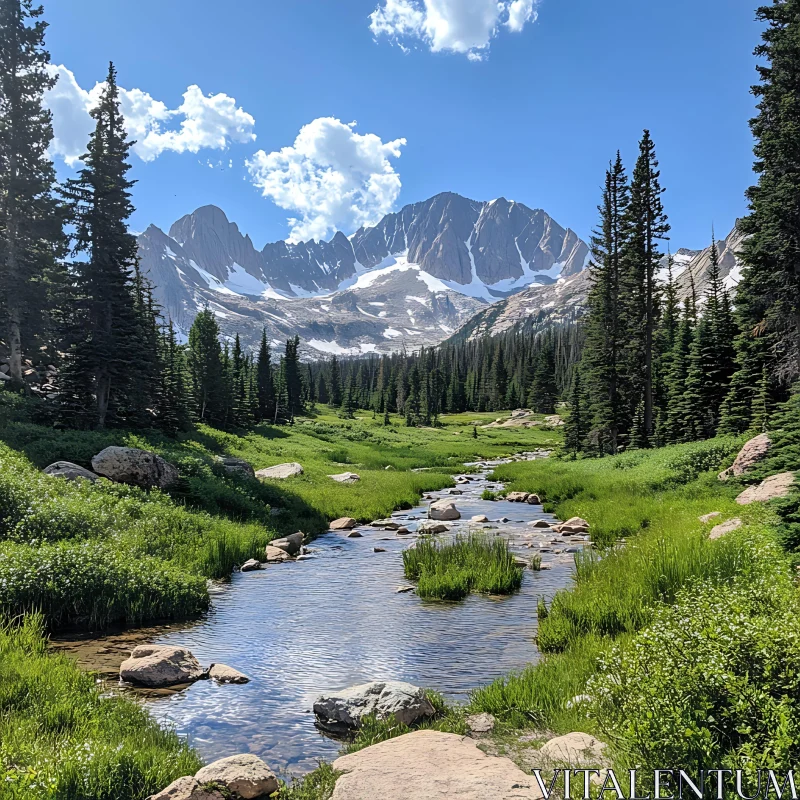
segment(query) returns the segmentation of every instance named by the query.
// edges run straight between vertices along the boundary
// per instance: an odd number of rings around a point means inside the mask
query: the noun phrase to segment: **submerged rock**
[[[227,684],[233,683],[238,684],[248,683],[250,679],[242,673],[224,664],[211,664],[208,673],[208,677],[220,683]]]
[[[530,527],[542,529],[550,529],[551,525],[547,521],[542,519],[537,519],[539,520],[534,520],[529,522],[528,524]]]
[[[363,717],[374,714],[378,719],[385,719],[392,715],[401,724],[410,725],[419,719],[434,714],[435,710],[422,689],[411,684],[397,681],[374,682],[351,687],[334,694],[322,695],[314,701],[313,710],[321,727],[337,729],[341,728],[354,729],[359,728]]]
[[[290,462],[263,469],[256,472],[256,477],[261,480],[268,479],[286,479],[303,474],[304,472],[302,465],[296,462]]]
[[[50,476],[63,478],[70,481],[82,479],[88,480],[92,482],[96,482],[100,476],[91,471],[73,463],[65,461],[58,461],[46,467],[43,472]]]
[[[187,649],[173,646],[141,645],[133,650],[129,658],[120,665],[120,678],[128,682],[152,688],[166,687],[172,685],[192,682],[207,676],[207,671],[203,669],[192,653]]]
[[[263,760],[253,754],[240,754],[218,760],[204,767],[196,773],[195,779],[201,783],[217,783],[222,785],[237,798],[244,800],[254,800],[258,798],[265,798],[278,791],[279,785],[275,774]]]
[[[129,447],[109,446],[92,458],[92,467],[95,473],[111,480],[146,488],[168,489],[176,483],[180,477],[177,468],[156,454],[151,452]]]
[[[429,730],[422,730],[403,735],[339,758],[333,764],[333,768],[342,774],[337,781],[331,800],[442,800],[446,798],[461,800],[539,800],[542,796],[533,775],[528,775],[508,758],[490,756],[480,750],[472,738]]]

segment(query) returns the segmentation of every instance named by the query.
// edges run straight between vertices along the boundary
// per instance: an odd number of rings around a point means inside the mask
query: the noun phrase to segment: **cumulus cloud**
[[[186,88],[181,105],[173,110],[141,89],[120,89],[120,105],[128,135],[137,141],[132,151],[144,161],[152,161],[165,151],[198,153],[201,149],[226,149],[231,142],[244,143],[254,140],[254,118],[237,105],[235,99],[223,94],[205,95],[197,85]],[[97,103],[105,84],[99,83],[89,90],[82,89],[71,71],[62,65],[51,65],[49,69],[58,79],[54,87],[45,94],[45,104],[53,114],[54,138],[51,151],[71,166],[75,166],[85,152],[89,136],[96,125],[89,112]]]
[[[467,55],[470,60],[483,60],[488,53],[490,43],[502,26],[513,32],[520,32],[528,22],[536,21],[536,0],[383,0],[370,16],[370,28],[375,36],[387,36],[394,43],[406,50],[405,42],[415,39],[422,42],[434,52],[448,51]]]
[[[291,227],[289,241],[324,238],[335,230],[352,231],[363,225],[375,224],[382,216],[391,211],[401,189],[401,181],[390,160],[400,156],[405,139],[384,142],[376,135],[355,133],[356,122],[346,124],[334,117],[317,118],[302,128],[292,145],[268,154],[261,149],[246,164],[254,185],[279,207],[297,213],[288,220]]]

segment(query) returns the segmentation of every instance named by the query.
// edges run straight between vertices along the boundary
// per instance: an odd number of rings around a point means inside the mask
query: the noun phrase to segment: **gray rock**
[[[176,484],[179,478],[178,469],[154,453],[134,448],[114,446],[109,446],[92,458],[92,467],[95,473],[112,480],[145,488],[167,489]]]
[[[265,798],[279,790],[278,781],[274,773],[263,760],[252,754],[241,754],[218,760],[204,767],[196,773],[195,779],[201,783],[217,783],[227,788],[234,796],[243,800],[254,800],[258,798]]]
[[[710,512],[710,513],[703,515],[698,518],[701,523],[707,524],[716,519],[722,516],[722,512]]]
[[[539,519],[528,522],[528,526],[539,529],[550,529],[551,525],[546,520]]]
[[[434,714],[435,710],[422,689],[405,682],[374,682],[348,688],[337,693],[322,695],[313,703],[313,710],[321,727],[341,726],[352,729],[359,728],[363,716],[374,715],[379,719],[385,719],[393,715],[400,724],[410,725],[420,719]]]
[[[246,572],[253,571],[261,569],[261,564],[258,560],[254,559],[250,559],[241,565],[240,570],[242,572]]]
[[[349,530],[353,528],[357,525],[357,521],[353,518],[349,517],[344,517],[332,521],[329,525],[329,529],[335,531]]]
[[[304,474],[304,469],[298,462],[290,462],[259,470],[255,473],[257,478],[261,480],[270,479],[285,479]]]
[[[100,476],[91,471],[73,463],[65,461],[58,461],[46,467],[43,471],[45,474],[66,479],[71,481],[80,479],[84,479],[93,482],[97,481]]]
[[[447,532],[449,528],[445,525],[434,521],[422,522],[418,527],[417,532],[422,535],[433,535]]]
[[[716,540],[740,528],[745,523],[739,518],[734,518],[717,525],[709,532],[709,539]]]
[[[249,678],[242,673],[224,664],[215,664],[210,665],[208,672],[208,677],[222,684],[243,684],[249,682]]]
[[[350,472],[343,472],[345,473],[331,475],[327,476],[337,482],[349,484],[355,483],[361,480],[360,476],[358,474]]]
[[[444,499],[432,503],[429,508],[429,516],[431,520],[448,521],[460,519],[461,515],[452,500]]]
[[[288,536],[274,540],[269,544],[273,547],[282,550],[289,555],[292,556],[299,554],[303,543],[304,535],[302,532],[297,532]]]
[[[291,560],[291,558],[288,553],[281,549],[268,544],[265,549],[265,561],[268,563],[280,563]]]
[[[229,474],[252,478],[256,478],[255,470],[249,462],[243,459],[234,457],[220,457],[219,459],[225,472]]]
[[[494,716],[488,713],[480,713],[466,717],[466,723],[470,731],[474,733],[482,734],[491,732],[494,728],[496,723]]]
[[[204,789],[200,783],[196,778],[189,776],[179,778],[159,793],[149,796],[146,800],[225,800],[221,792],[215,789]]]
[[[363,538],[362,534],[357,530],[352,530],[347,534],[347,538]]]
[[[120,665],[120,678],[128,682],[152,688],[156,688],[192,682],[207,676],[207,671],[203,669],[192,653],[187,649],[173,646],[141,645],[133,650],[130,658]]]

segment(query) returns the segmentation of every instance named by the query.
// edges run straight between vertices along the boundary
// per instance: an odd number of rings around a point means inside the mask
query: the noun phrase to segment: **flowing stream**
[[[462,516],[447,535],[483,528],[508,539],[513,552],[527,559],[539,552],[547,569],[537,572],[526,570],[521,591],[512,597],[475,596],[453,603],[423,601],[414,593],[397,593],[399,587],[410,584],[403,576],[402,551],[416,539],[416,533],[404,536],[368,526],[360,526],[361,539],[329,531],[309,546],[312,559],[268,566],[260,571],[234,574],[231,581],[215,591],[211,611],[198,622],[81,639],[61,639],[53,645],[74,654],[82,665],[113,675],[134,644],[149,642],[187,646],[203,664],[225,663],[249,676],[250,684],[222,685],[203,680],[181,690],[142,693],[153,716],[185,735],[207,760],[243,752],[254,752],[279,772],[297,774],[313,769],[319,759],[335,758],[341,745],[317,732],[311,710],[314,698],[320,693],[374,680],[402,680],[439,691],[451,701],[466,701],[470,690],[535,661],[536,604],[539,596],[549,597],[572,582],[573,552],[585,542],[527,525],[535,519],[554,520],[541,506],[480,499],[485,488],[503,488],[486,477],[492,467],[505,461],[479,462],[469,482],[425,496],[436,499],[452,496]],[[391,515],[413,531],[427,515],[428,499],[413,509]],[[478,526],[469,519],[484,514],[492,522]],[[534,458],[538,454],[524,454],[516,458]]]

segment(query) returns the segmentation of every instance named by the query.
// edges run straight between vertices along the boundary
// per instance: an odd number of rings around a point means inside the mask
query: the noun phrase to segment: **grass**
[[[75,625],[97,629],[114,623],[137,624],[159,619],[195,617],[209,605],[205,580],[227,578],[238,564],[259,556],[272,538],[299,530],[314,535],[326,530],[330,520],[346,515],[366,522],[416,503],[423,492],[447,487],[464,461],[510,453],[554,441],[550,433],[489,429],[476,440],[471,435],[475,415],[447,418],[443,427],[423,430],[397,425],[387,426],[369,416],[345,421],[326,410],[282,428],[263,426],[252,432],[228,433],[204,426],[175,440],[148,431],[67,431],[36,424],[37,403],[0,390],[0,613],[8,617],[40,610],[51,627]],[[112,443],[155,451],[180,468],[181,482],[167,494],[103,482],[66,482],[43,475],[39,469],[56,460],[68,460],[90,468],[92,456]],[[226,474],[217,458],[224,455],[243,457],[257,469],[287,461],[300,461],[306,473],[286,481],[262,481]],[[346,467],[362,476],[358,483],[343,486],[328,477]]]
[[[612,731],[603,726],[604,713],[574,699],[591,692],[590,685],[612,651],[628,653],[658,620],[662,610],[681,602],[691,608],[691,597],[703,586],[717,587],[721,595],[751,575],[771,575],[778,586],[789,569],[775,545],[775,516],[773,507],[738,507],[733,498],[742,488],[721,483],[715,474],[730,463],[740,443],[736,440],[722,439],[628,454],[599,461],[534,462],[506,465],[495,470],[498,480],[509,480],[511,489],[542,493],[548,508],[563,519],[576,514],[590,521],[593,539],[612,544],[576,555],[574,587],[559,592],[547,603],[540,601],[537,641],[544,654],[540,662],[472,693],[469,712],[489,711],[510,728],[548,729],[560,733],[583,729],[612,740],[628,729],[621,719]],[[746,526],[716,542],[707,539],[711,524],[702,524],[697,517],[712,511],[722,512],[720,520],[740,516]],[[714,618],[693,620],[713,631]],[[624,548],[612,545],[622,535],[628,537]],[[676,653],[680,660],[691,661],[689,653]]]
[[[138,704],[120,697],[102,697],[92,676],[83,672],[68,658],[47,653],[42,617],[30,616],[21,625],[0,627],[0,799],[9,800],[143,800],[182,775],[194,774],[201,764],[195,753],[175,734],[160,727]]]
[[[407,549],[403,553],[405,576],[409,579],[418,581],[417,593],[422,599],[461,600],[472,592],[501,595],[509,595],[519,590],[522,582],[523,570],[517,565],[505,539],[474,533],[467,536],[457,536],[452,541],[419,540],[414,548]]]

